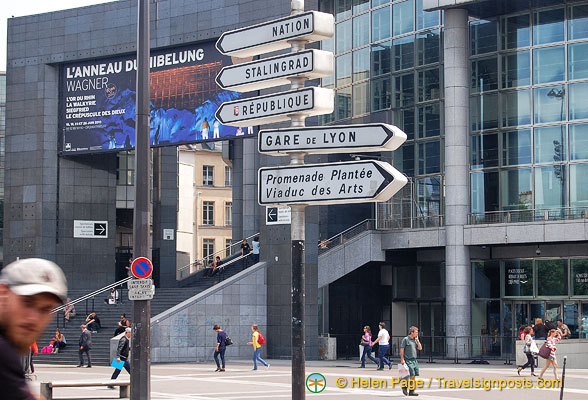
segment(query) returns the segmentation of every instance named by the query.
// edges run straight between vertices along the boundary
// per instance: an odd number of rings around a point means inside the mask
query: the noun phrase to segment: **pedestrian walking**
[[[81,325],[80,327],[82,331],[79,341],[79,363],[77,367],[84,367],[84,361],[83,354],[85,353],[88,360],[87,368],[92,368],[91,355],[91,349],[92,341],[91,334],[86,325]]]
[[[406,386],[402,386],[403,395],[414,396],[418,396],[418,394],[414,392],[416,376],[419,376],[419,368],[417,358],[417,351],[422,351],[422,346],[419,340],[418,335],[419,331],[417,327],[411,326],[409,329],[409,334],[402,341],[400,347],[400,363],[408,367],[410,376],[409,389],[408,391]]]
[[[378,360],[372,356],[372,347],[373,343],[372,338],[371,329],[368,325],[363,328],[364,334],[362,337],[361,344],[363,347],[363,351],[361,359],[361,368],[365,368],[365,360],[366,356],[378,366]]]
[[[251,342],[248,342],[248,345],[253,345],[253,362],[254,366],[253,370],[257,370],[257,361],[261,362],[266,368],[270,368],[270,364],[263,360],[260,355],[262,346],[266,342],[265,339],[259,330],[258,325],[254,323],[251,328],[253,333]]]
[[[226,341],[227,337],[226,332],[224,332],[218,324],[214,324],[213,330],[217,332],[217,342],[214,354],[214,359],[218,368],[214,372],[225,372],[225,359]],[[222,368],[219,362],[219,355],[222,363]]]
[[[130,363],[128,359],[129,357],[130,345],[131,329],[130,327],[125,329],[125,335],[122,336],[118,343],[116,356],[117,358],[117,363],[124,362],[123,367],[130,375]],[[122,370],[123,369],[116,368],[111,377],[111,381],[117,379]],[[108,388],[112,389],[116,388],[113,386],[108,386]]]
[[[378,353],[378,357],[380,361],[378,370],[383,370],[385,364],[387,364],[390,370],[393,367],[389,359],[386,358],[386,354],[390,346],[389,344],[390,336],[387,330],[386,331],[386,326],[385,322],[379,322],[379,330],[377,339],[373,343],[374,346],[377,342],[379,344]]]
[[[253,264],[255,264],[259,262],[260,252],[260,247],[259,236],[255,236],[252,242],[252,250]]]
[[[556,358],[556,352],[557,348],[556,345],[561,339],[561,332],[555,329],[549,330],[548,336],[546,340],[547,347],[551,350],[549,356],[546,360],[546,363],[539,376],[538,380],[543,380],[543,376],[546,370],[547,370],[551,364],[553,367],[554,376],[556,380],[558,379],[557,374],[557,368],[558,366]]]
[[[30,347],[41,335],[53,317],[50,311],[67,300],[67,283],[62,271],[57,265],[50,261],[36,258],[18,260],[5,266],[0,273],[0,384],[3,400],[36,400],[26,381],[24,368],[22,361],[25,355],[29,355]]]
[[[518,367],[517,370],[519,376],[521,371],[530,366],[531,370],[531,376],[538,376],[534,372],[534,362],[535,364],[534,356],[532,351],[532,347],[535,342],[533,338],[534,332],[532,326],[528,326],[523,329],[524,337],[524,342],[523,351],[527,358],[527,362],[523,365]],[[535,348],[537,347],[535,343]]]

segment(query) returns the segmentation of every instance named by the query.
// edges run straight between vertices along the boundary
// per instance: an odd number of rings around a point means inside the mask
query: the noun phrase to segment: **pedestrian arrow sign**
[[[238,64],[224,67],[216,77],[217,84],[223,89],[241,92],[253,91],[278,86],[290,84],[288,78],[297,77],[304,77],[308,79],[313,79],[333,75],[333,53],[326,51],[312,49],[264,59],[242,64]]]
[[[226,32],[221,35],[216,44],[217,48],[222,54],[241,58],[245,58],[280,50],[290,48],[289,40],[303,40],[309,43],[326,39],[332,37],[334,33],[334,17],[330,14],[314,11],[310,11],[247,27]]]
[[[269,95],[223,103],[216,112],[216,119],[225,125],[245,127],[284,121],[289,121],[292,114],[303,114],[307,116],[321,115],[332,113],[334,105],[334,93],[332,89],[309,87]]]
[[[271,167],[259,169],[259,187],[258,200],[260,205],[279,205],[302,204],[311,205],[360,203],[371,201],[387,201],[408,182],[406,176],[398,171],[389,164],[381,161],[371,160],[366,161],[320,164],[291,165],[282,167]]]
[[[287,155],[292,152],[305,152],[314,154],[323,153],[348,153],[352,151],[362,152],[385,151],[394,151],[405,142],[407,137],[405,133],[396,126],[380,123],[370,124],[338,126],[291,128],[267,130],[261,130],[258,135],[259,152],[275,155]]]

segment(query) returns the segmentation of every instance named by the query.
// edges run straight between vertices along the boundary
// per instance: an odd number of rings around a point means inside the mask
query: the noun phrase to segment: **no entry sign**
[[[153,266],[152,261],[145,257],[140,257],[132,261],[131,267],[131,271],[134,277],[141,279],[147,278],[152,275],[153,270]]]

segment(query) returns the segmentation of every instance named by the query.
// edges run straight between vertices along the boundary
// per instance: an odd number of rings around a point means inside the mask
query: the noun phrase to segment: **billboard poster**
[[[214,46],[214,41],[151,52],[150,65],[151,69],[150,80],[151,109],[150,114],[150,146],[165,146],[252,136],[254,132],[252,128],[242,128],[224,125],[215,119],[215,112],[223,102],[246,97],[241,93],[223,90],[216,85],[215,77],[222,67],[231,64],[230,57],[221,55]],[[59,127],[62,136],[62,154],[73,154],[134,149],[135,142],[136,53],[123,56],[117,56],[61,65]]]

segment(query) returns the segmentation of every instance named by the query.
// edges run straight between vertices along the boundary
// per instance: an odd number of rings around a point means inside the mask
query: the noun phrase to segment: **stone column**
[[[462,357],[470,356],[471,319],[471,273],[469,249],[464,243],[464,226],[467,222],[467,216],[470,210],[469,171],[468,155],[469,145],[469,132],[468,128],[469,114],[468,13],[465,9],[446,9],[445,15],[444,58],[445,126],[445,189],[446,269],[446,332],[448,344],[448,357]]]

